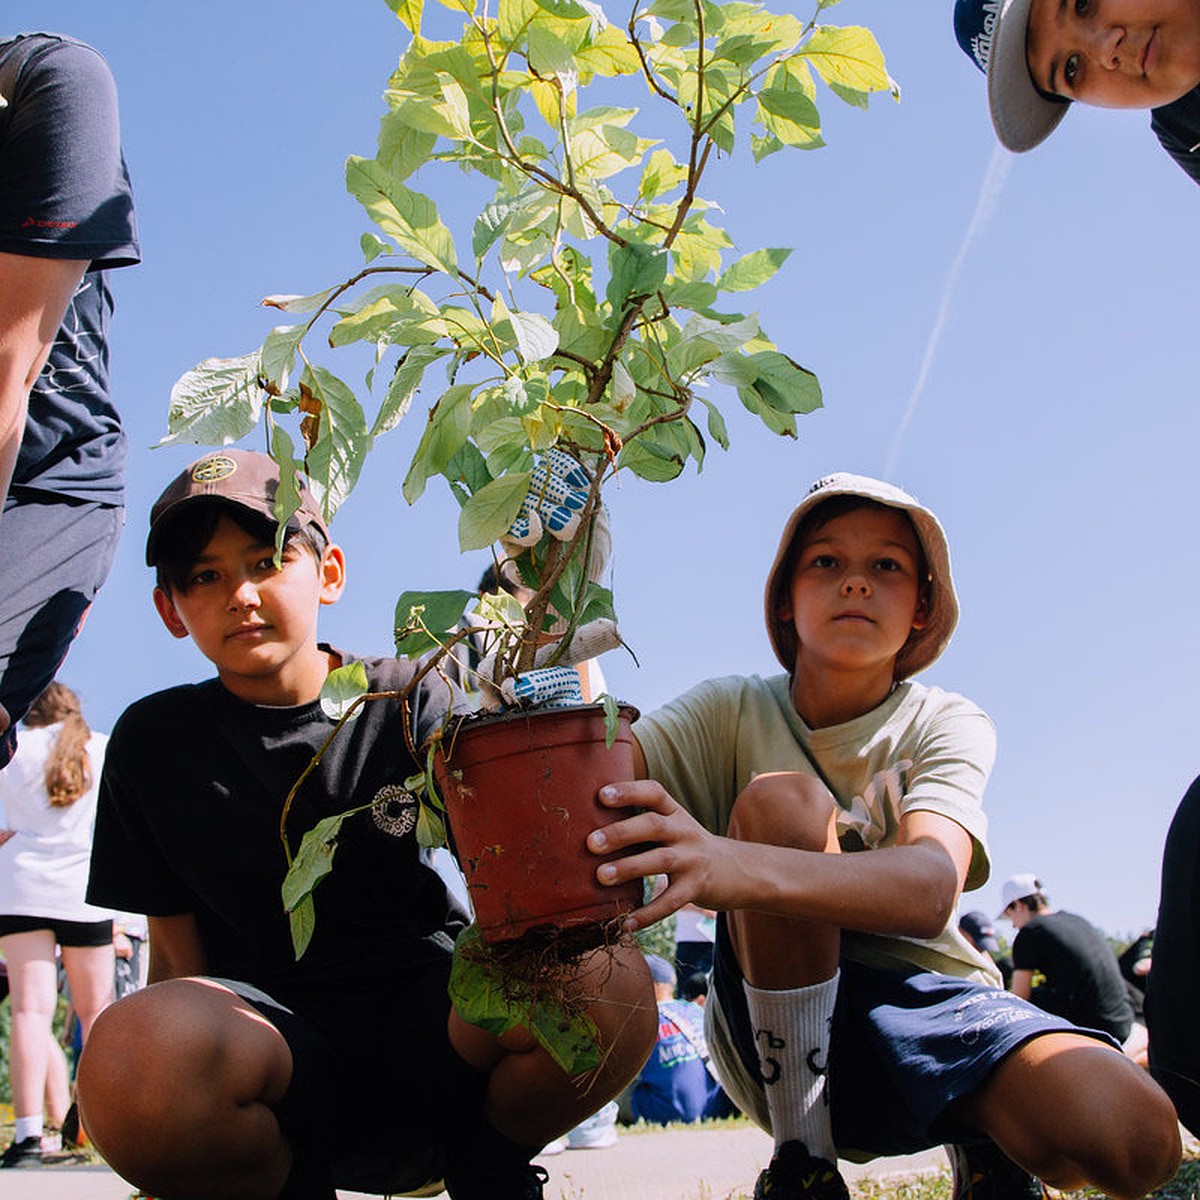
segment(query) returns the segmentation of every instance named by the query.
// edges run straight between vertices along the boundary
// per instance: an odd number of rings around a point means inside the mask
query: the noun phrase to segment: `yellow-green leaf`
[[[813,67],[827,84],[833,83],[862,92],[889,90],[891,85],[883,55],[871,31],[867,27],[818,27],[799,52]]]

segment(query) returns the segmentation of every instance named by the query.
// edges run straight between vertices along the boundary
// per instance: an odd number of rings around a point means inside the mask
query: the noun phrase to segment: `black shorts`
[[[0,915],[0,936],[28,932],[47,930],[52,933],[57,944],[64,947],[93,948],[111,945],[113,938],[113,919],[86,922],[19,915]]]
[[[0,522],[0,616],[0,700],[12,723],[0,740],[0,769],[11,759],[16,745],[16,726],[36,698],[54,678],[94,598],[109,573],[124,520],[124,508],[48,496],[38,499],[9,495]]]
[[[338,1188],[379,1194],[412,1192],[444,1177],[448,1139],[481,1110],[487,1075],[468,1066],[450,1047],[447,1030],[450,1003],[447,991],[449,956],[415,970],[405,986],[386,993],[335,997],[292,1007],[238,981],[213,979],[245,999],[279,1030],[293,1053],[292,1082],[276,1113],[291,1142],[304,1145],[309,1154],[328,1159]]]

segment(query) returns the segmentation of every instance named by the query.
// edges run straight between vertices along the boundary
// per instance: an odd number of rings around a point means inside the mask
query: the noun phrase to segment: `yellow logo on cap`
[[[227,455],[213,455],[198,462],[194,467],[191,474],[193,481],[199,483],[215,482],[227,478],[237,470],[237,463]]]

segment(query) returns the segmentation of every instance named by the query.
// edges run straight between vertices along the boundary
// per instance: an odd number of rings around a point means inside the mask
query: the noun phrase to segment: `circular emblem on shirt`
[[[215,482],[227,478],[237,470],[237,463],[230,456],[217,454],[203,459],[194,466],[191,475],[194,482],[203,483]]]
[[[377,828],[389,836],[402,837],[410,833],[416,825],[419,811],[419,803],[416,796],[401,785],[392,784],[381,788],[372,802],[372,816]]]

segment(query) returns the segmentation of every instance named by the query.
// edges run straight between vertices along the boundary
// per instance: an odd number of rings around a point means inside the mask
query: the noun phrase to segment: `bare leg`
[[[81,1118],[91,1140],[112,1167],[144,1191],[189,1200],[208,1200],[215,1195],[232,1200],[266,1200],[281,1191],[291,1166],[291,1150],[270,1107],[284,1096],[291,1078],[292,1057],[284,1037],[251,1006],[226,989],[209,981],[182,979],[155,984],[109,1006],[96,1019],[82,1053],[77,1074],[77,1092]]]
[[[70,1088],[66,1058],[62,1048],[51,1033],[47,1049],[47,1067],[45,1089],[45,1108],[47,1117],[53,1125],[61,1127],[70,1104]]]
[[[834,926],[746,911],[728,913],[728,927],[745,979],[755,987],[778,990],[800,987],[830,979],[837,969],[840,947],[840,930]],[[836,810],[827,790],[815,779],[790,772],[758,775],[736,799],[727,835],[739,840],[833,853],[840,852],[835,829]]]
[[[827,1072],[841,939],[838,926],[747,911],[728,913],[729,934],[744,977],[748,1010],[755,1032],[768,1114],[777,1152],[769,1169],[773,1187],[791,1172],[805,1178],[819,1171],[827,1195],[845,1196],[846,1190],[834,1167],[837,1156],[828,1104]],[[795,773],[771,773],[758,776],[737,796],[728,835],[741,840],[832,854],[840,853],[835,827],[836,807],[827,789],[816,779]]]
[[[110,944],[102,947],[61,947],[61,955],[70,991],[72,1006],[80,1022],[81,1039],[85,1044],[96,1017],[114,999],[114,952]]]
[[[14,1112],[18,1118],[42,1116],[45,1095],[53,1016],[57,1001],[57,977],[54,936],[49,930],[38,930],[3,936],[0,940],[0,949],[8,968],[12,1017],[9,1054],[9,1062]]]
[[[1132,1200],[1164,1184],[1176,1172],[1182,1155],[1176,1115],[1168,1096],[1141,1069],[1117,1050],[1077,1033],[1050,1033],[1031,1039],[1005,1058],[981,1088],[963,1102],[958,1115],[987,1133],[1009,1157],[1056,1189],[1074,1189],[1089,1183],[1117,1200]]]

